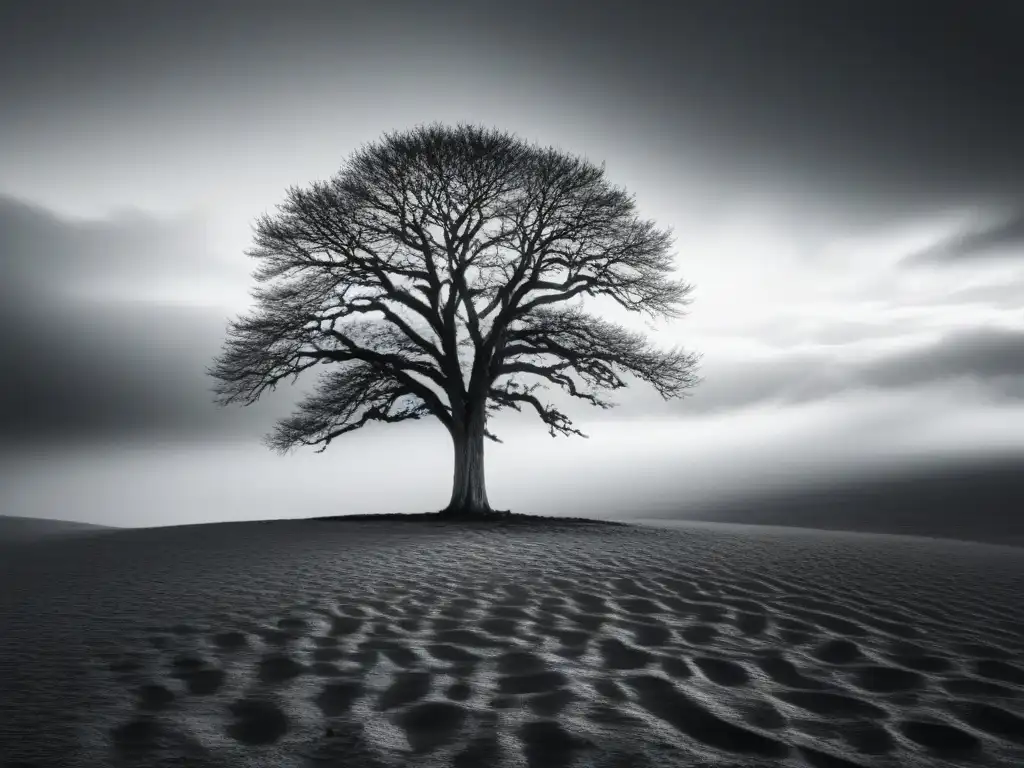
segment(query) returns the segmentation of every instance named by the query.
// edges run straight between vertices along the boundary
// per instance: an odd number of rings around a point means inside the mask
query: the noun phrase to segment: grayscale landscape
[[[670,2],[439,0],[182,0],[176,3],[45,0],[0,6],[0,768],[1018,768],[1024,764],[1024,193],[1024,4],[1016,0],[681,0]]]

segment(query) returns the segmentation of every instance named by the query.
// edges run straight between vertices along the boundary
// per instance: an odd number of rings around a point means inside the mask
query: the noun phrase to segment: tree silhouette
[[[665,398],[680,397],[696,383],[697,356],[680,350],[660,351],[639,334],[587,313],[572,299],[607,296],[627,310],[663,318],[681,317],[692,287],[672,278],[671,233],[637,217],[633,197],[606,182],[603,167],[549,148],[529,145],[509,133],[475,126],[434,124],[391,134],[358,150],[330,181],[290,188],[276,215],[262,215],[255,224],[255,246],[246,253],[262,262],[254,273],[256,312],[230,322],[226,346],[210,369],[218,402],[251,404],[284,379],[321,364],[333,364],[295,413],[278,423],[266,444],[283,454],[297,445],[322,445],[373,421],[398,422],[432,415],[448,429],[455,449],[452,497],[443,515],[492,515],[485,488],[484,439],[499,440],[487,427],[488,414],[505,408],[534,410],[552,434],[583,435],[566,415],[534,394],[543,383],[557,385],[571,396],[603,408],[612,407],[601,392],[625,387],[627,373],[649,383]]]

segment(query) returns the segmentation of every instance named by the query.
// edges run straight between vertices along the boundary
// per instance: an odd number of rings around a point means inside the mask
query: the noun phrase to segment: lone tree
[[[450,502],[442,515],[491,516],[485,485],[484,438],[500,441],[486,426],[489,412],[531,407],[552,433],[583,435],[566,415],[534,394],[542,382],[553,383],[572,396],[603,408],[614,406],[599,393],[626,387],[625,372],[652,384],[663,398],[680,397],[696,383],[697,356],[680,350],[660,351],[639,334],[583,311],[574,298],[608,296],[627,310],[663,318],[681,317],[692,287],[672,278],[671,233],[637,217],[633,197],[606,182],[603,167],[552,149],[528,144],[506,132],[474,126],[434,124],[391,134],[358,150],[330,181],[290,188],[277,213],[256,219],[254,247],[246,253],[262,262],[254,273],[256,312],[231,322],[225,347],[210,369],[218,402],[252,404],[281,381],[322,363],[331,365],[312,394],[265,439],[268,446],[282,453],[298,445],[329,445],[333,439],[374,421],[397,422],[433,415],[448,429],[454,444],[454,479]]]

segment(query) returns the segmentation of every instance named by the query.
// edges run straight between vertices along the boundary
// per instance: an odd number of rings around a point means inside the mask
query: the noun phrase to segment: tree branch
[[[361,428],[373,421],[392,423],[418,419],[430,413],[429,407],[398,380],[388,377],[386,372],[371,365],[359,363],[321,376],[319,390],[304,399],[295,413],[280,422],[274,431],[265,441],[269,448],[284,454],[297,445],[323,445],[317,452],[323,452],[335,438]]]
[[[518,390],[507,386],[503,388],[492,388],[489,393],[489,397],[497,403],[521,412],[522,403],[532,407],[539,417],[549,428],[549,434],[554,438],[558,434],[567,435],[574,434],[585,438],[589,436],[574,427],[570,418],[551,405],[542,404],[532,393],[531,389]]]
[[[577,397],[572,385],[561,376],[564,370],[573,370],[590,386],[602,389],[617,389],[627,386],[617,372],[629,373],[649,383],[666,399],[683,396],[701,381],[696,374],[700,356],[680,349],[660,350],[649,343],[642,334],[631,332],[611,322],[589,315],[576,307],[538,310],[508,334],[510,342],[504,349],[501,363],[495,368],[498,375],[520,372],[529,372],[550,379]],[[537,368],[535,363],[523,362],[520,358],[552,357],[559,361],[555,367]]]
[[[430,413],[451,430],[480,413],[530,405],[555,434],[580,434],[565,415],[503,377],[523,375],[543,380],[596,407],[612,407],[600,392],[623,388],[627,372],[653,385],[663,398],[680,397],[695,384],[698,357],[678,349],[663,351],[614,324],[561,305],[578,298],[606,296],[627,310],[669,319],[681,316],[693,287],[673,277],[672,233],[637,217],[634,198],[605,181],[603,167],[549,148],[527,145],[510,134],[466,125],[452,128],[435,124],[392,134],[353,153],[346,167],[329,181],[290,189],[275,214],[258,217],[250,257],[257,260],[254,314],[229,323],[227,346],[210,369],[219,403],[252,404],[281,381],[321,364],[338,366],[339,373],[281,429],[275,445],[295,445],[312,438],[323,443],[372,421],[404,420]]]

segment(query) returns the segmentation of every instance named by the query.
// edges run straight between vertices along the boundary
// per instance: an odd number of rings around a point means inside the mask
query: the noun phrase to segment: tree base
[[[448,507],[438,512],[439,517],[444,519],[466,521],[479,521],[502,520],[508,518],[510,514],[510,510],[477,509],[462,507]]]

